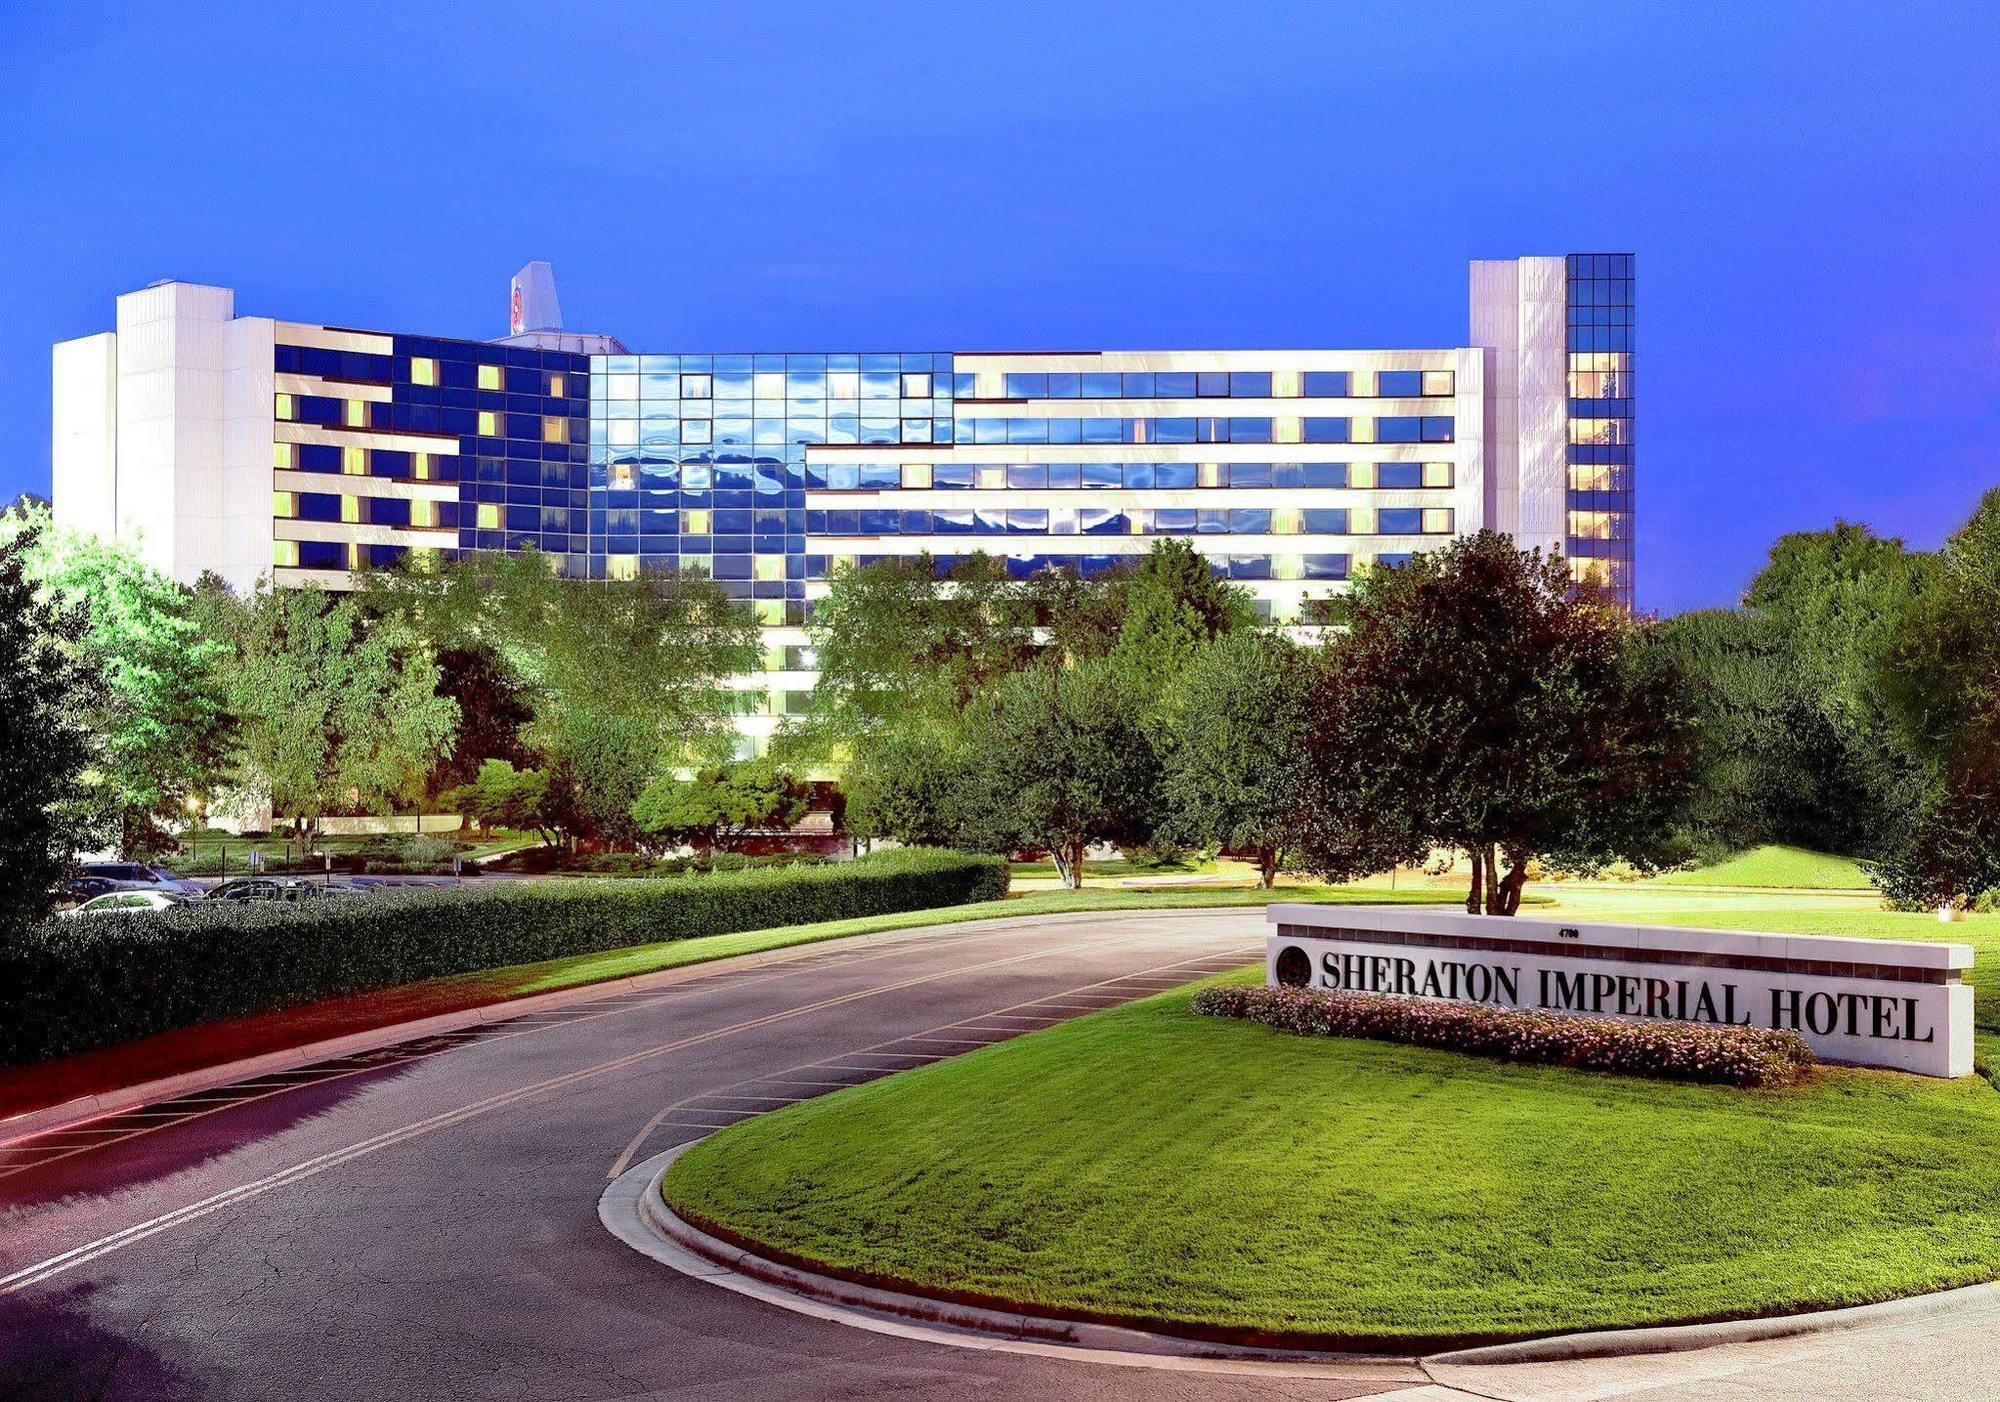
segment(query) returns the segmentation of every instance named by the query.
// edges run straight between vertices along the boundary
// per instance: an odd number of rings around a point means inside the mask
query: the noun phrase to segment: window
[[[1423,529],[1423,510],[1416,508],[1380,508],[1377,512],[1377,533],[1386,535],[1419,534]]]
[[[273,461],[274,467],[280,469],[291,469],[295,467],[296,449],[294,444],[287,442],[274,442]]]
[[[683,445],[703,446],[711,444],[713,435],[713,421],[706,419],[687,419],[682,421],[681,432]]]
[[[413,500],[410,505],[410,526],[421,528],[437,528],[439,515],[437,502],[426,500]]]
[[[295,419],[296,411],[294,397],[287,393],[277,393],[274,398],[274,418],[283,421],[291,421]]]
[[[1307,417],[1302,421],[1303,441],[1309,443],[1344,443],[1350,439],[1350,420],[1346,418]]]
[[[556,398],[566,397],[566,377],[561,373],[551,372],[548,377],[548,384],[547,393],[549,397]]]
[[[273,562],[274,566],[295,567],[299,564],[298,542],[294,540],[276,540],[273,544]]]
[[[705,508],[691,508],[681,510],[681,532],[686,535],[706,535],[711,533],[712,519],[712,510]]]
[[[479,503],[476,508],[476,524],[479,529],[495,530],[500,528],[500,509],[497,503]]]
[[[341,519],[344,523],[353,524],[360,524],[363,518],[361,498],[345,495],[340,498],[341,506]]]
[[[477,387],[482,390],[497,391],[503,389],[503,376],[502,367],[495,365],[479,365],[477,372]]]
[[[1267,372],[1231,372],[1229,379],[1231,397],[1268,398],[1272,396],[1272,375]]]
[[[428,357],[413,357],[410,362],[410,382],[416,385],[433,386],[437,384],[438,369],[436,360]]]
[[[980,489],[1002,489],[1008,485],[1006,465],[985,464],[977,467],[977,484]]]
[[[1349,511],[1345,508],[1302,508],[1299,512],[1303,534],[1313,535],[1343,535],[1349,532]]]
[[[1344,371],[1308,371],[1303,374],[1303,394],[1307,397],[1342,398],[1349,397],[1350,381],[1349,373]]]
[[[1378,417],[1375,421],[1375,441],[1381,443],[1416,443],[1422,441],[1422,419],[1415,416]]]
[[[1630,420],[1619,418],[1572,418],[1570,422],[1570,443],[1582,445],[1609,445],[1628,444],[1632,441]]]
[[[638,577],[638,556],[630,554],[617,554],[606,556],[606,578],[613,580],[632,580]]]
[[[781,582],[784,577],[784,559],[782,555],[769,554],[754,556],[752,579],[762,582]]]
[[[1453,464],[1449,462],[1428,462],[1423,465],[1423,485],[1427,488],[1451,488],[1454,484],[1454,475]]]
[[[499,437],[498,415],[495,411],[481,410],[477,412],[477,435],[483,437]]]
[[[1432,507],[1423,509],[1422,527],[1425,534],[1449,534],[1453,532],[1454,513],[1452,508],[1441,508]]]
[[[346,446],[341,449],[342,461],[342,472],[347,475],[367,475],[367,459],[366,450],[353,446]]]
[[[542,417],[542,438],[545,443],[556,444],[564,444],[570,442],[569,420],[566,416],[551,415]]]
[[[927,443],[931,441],[931,420],[927,418],[903,418],[901,422],[901,441],[905,443]]]
[[[785,601],[774,599],[753,600],[753,609],[759,624],[763,626],[781,626],[785,620],[784,615]]]
[[[1377,394],[1382,397],[1419,397],[1422,393],[1422,372],[1410,370],[1379,371],[1377,378]]]
[[[429,480],[432,475],[432,466],[431,455],[426,452],[413,452],[411,456],[412,476],[418,480]]]
[[[1455,394],[1455,373],[1451,371],[1424,371],[1422,381],[1422,392],[1425,397],[1447,397]]]
[[[927,489],[933,485],[933,476],[931,464],[906,463],[902,466],[901,473],[902,487],[910,489]]]
[[[1394,489],[1414,489],[1423,486],[1423,464],[1414,462],[1376,463],[1376,478],[1378,487]]]
[[[680,376],[680,390],[682,399],[695,399],[706,400],[712,398],[712,379],[709,374],[699,373],[685,373]]]
[[[928,399],[932,393],[932,376],[926,372],[903,372],[901,376],[901,397]]]
[[[288,519],[296,517],[297,511],[296,493],[288,491],[276,491],[273,495],[273,517]]]

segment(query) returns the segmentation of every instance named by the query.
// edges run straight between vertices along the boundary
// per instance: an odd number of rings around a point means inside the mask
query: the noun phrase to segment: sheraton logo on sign
[[[1391,909],[1368,909],[1273,906],[1267,980],[1277,985],[1468,1002],[1545,1012],[1775,1029],[1799,1033],[1825,1059],[1951,1075],[1969,1074],[1971,989],[1962,980],[1972,958],[1968,946],[1626,926],[1559,926],[1532,920]]]

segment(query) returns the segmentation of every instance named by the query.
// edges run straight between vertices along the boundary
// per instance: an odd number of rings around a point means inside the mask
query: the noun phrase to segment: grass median
[[[1944,1083],[1882,1073],[1825,1071],[1797,1091],[1755,1092],[1496,1063],[1452,1053],[1355,1041],[1296,1038],[1256,1025],[1194,1016],[1179,991],[763,1116],[713,1135],[673,1166],[664,1189],[676,1209],[734,1235],[860,1278],[1196,1331],[1221,1327],[1403,1352],[1548,1332],[1748,1316],[1859,1303],[1994,1278],[2000,1271],[2000,1202],[1990,1190],[2000,1154],[2000,1096],[1981,1080]]]

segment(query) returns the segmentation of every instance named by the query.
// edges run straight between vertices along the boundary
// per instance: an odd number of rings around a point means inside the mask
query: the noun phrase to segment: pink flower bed
[[[1251,1020],[1300,1035],[1353,1037],[1440,1048],[1519,1062],[1659,1078],[1754,1087],[1787,1086],[1806,1078],[1816,1061],[1808,1045],[1796,1034],[1756,1028],[1711,1026],[1677,1022],[1634,1022],[1498,1008],[1486,1005],[1399,996],[1288,988],[1226,986],[1203,990],[1193,999],[1193,1010],[1201,1014]]]

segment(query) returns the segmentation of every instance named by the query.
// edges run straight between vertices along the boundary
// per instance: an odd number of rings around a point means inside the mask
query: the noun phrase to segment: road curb
[[[1626,1329],[1576,1332],[1411,1356],[1219,1343],[1116,1325],[1072,1321],[1028,1312],[1003,1310],[855,1283],[773,1259],[700,1230],[668,1208],[659,1188],[667,1168],[699,1138],[635,1166],[600,1200],[600,1217],[623,1240],[688,1274],[740,1291],[745,1280],[764,1288],[745,1291],[773,1301],[869,1329],[888,1318],[935,1326],[942,1342],[979,1347],[975,1340],[1038,1340],[1089,1353],[1093,1359],[1148,1367],[1190,1361],[1235,1362],[1263,1371],[1288,1364],[1310,1367],[1315,1376],[1344,1365],[1413,1366],[1442,1387],[1453,1385],[1443,1370],[1672,1354],[1730,1345],[1835,1333],[1934,1317],[1965,1308],[2000,1305],[2000,1282],[1976,1284],[1876,1303],[1779,1316]],[[605,1207],[623,1183],[630,1212],[671,1254],[657,1254],[612,1224]]]
[[[0,1120],[0,1149],[38,1135],[204,1090],[437,1035],[620,994],[668,986],[730,968],[754,968],[783,961],[826,944],[881,942],[929,929],[995,925],[1019,919],[1059,920],[1124,912],[1065,912],[1043,917],[994,916],[979,920],[943,922],[939,927],[915,926],[863,935],[833,936],[756,952],[699,960],[664,970],[589,983],[374,1028],[81,1097]]]
[[[638,1163],[611,1183],[599,1199],[599,1218],[607,1230],[637,1251],[688,1276],[801,1313],[853,1327],[962,1348],[1030,1353],[1084,1362],[1202,1373],[1251,1374],[1268,1377],[1375,1378],[1387,1390],[1426,1382],[1414,1358],[1236,1347],[1116,1326],[990,1309],[848,1282],[770,1260],[699,1231],[667,1208],[659,1187],[668,1166],[702,1140],[696,1139]]]

